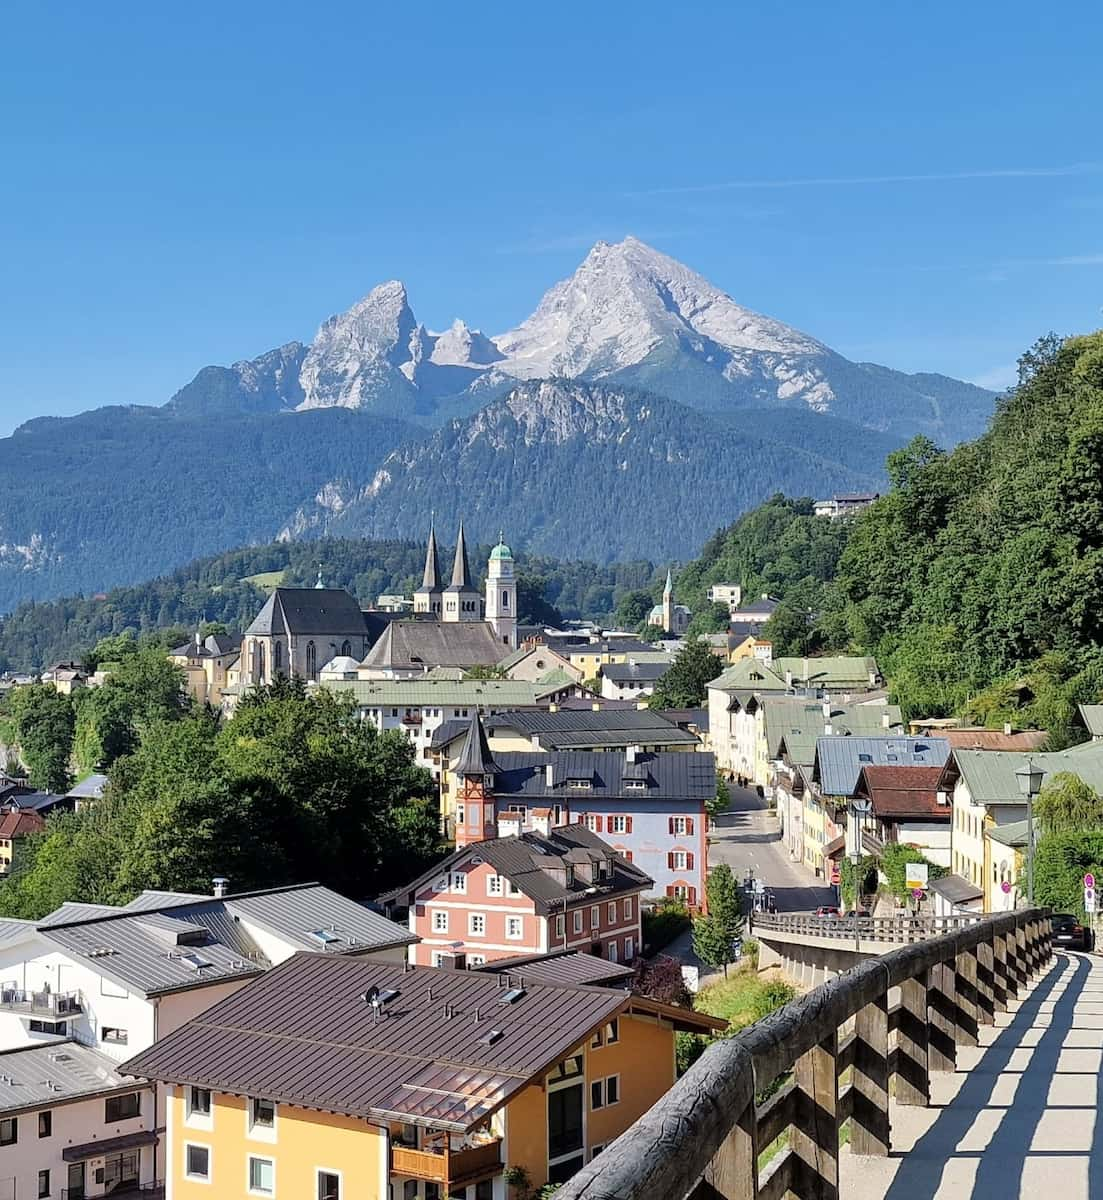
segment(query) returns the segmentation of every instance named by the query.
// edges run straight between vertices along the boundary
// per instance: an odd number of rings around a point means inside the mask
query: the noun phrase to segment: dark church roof
[[[489,625],[482,621],[449,623],[433,621],[404,619],[390,622],[383,634],[364,660],[363,665],[368,668],[414,671],[436,667],[456,667],[495,666],[501,657],[504,646]]]
[[[474,592],[475,589],[472,582],[468,560],[463,525],[461,521],[459,529],[452,574],[450,585],[444,590],[455,592]]]
[[[265,636],[288,634],[303,635],[354,634],[363,635],[369,632],[368,622],[356,599],[346,589],[330,588],[297,588],[277,587],[246,631],[246,635]]]
[[[428,542],[422,585],[417,591],[424,593],[441,592],[441,581],[438,560],[437,546],[434,527],[431,523]]]

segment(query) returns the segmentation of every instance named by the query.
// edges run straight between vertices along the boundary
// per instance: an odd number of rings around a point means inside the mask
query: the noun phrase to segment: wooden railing
[[[442,1142],[435,1147],[428,1146],[422,1150],[396,1145],[392,1147],[391,1170],[393,1174],[449,1185],[494,1175],[502,1168],[499,1139],[484,1144],[453,1151]]]
[[[672,1089],[644,1116],[557,1192],[556,1200],[776,1200],[790,1193],[802,1200],[838,1197],[840,1128],[849,1119],[851,1153],[886,1157],[890,1152],[889,1094],[901,1105],[928,1105],[930,1073],[955,1070],[958,1045],[977,1045],[978,1026],[994,1023],[995,1016],[1051,958],[1051,926],[1046,912],[1035,909],[985,919],[945,935],[914,943],[863,963],[726,1040],[713,1043]],[[759,1154],[785,1133],[787,1144],[759,1171]],[[759,1100],[791,1073],[792,1078],[766,1099]]]
[[[982,914],[939,917],[857,917],[857,934],[863,940],[906,944],[923,940],[972,927],[984,919]],[[855,941],[855,917],[820,917],[804,914],[755,914],[751,917],[754,931],[821,937]]]

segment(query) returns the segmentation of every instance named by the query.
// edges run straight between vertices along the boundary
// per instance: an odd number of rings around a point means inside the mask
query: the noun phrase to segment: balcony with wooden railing
[[[420,1149],[397,1144],[392,1146],[391,1169],[392,1174],[440,1184],[446,1192],[453,1186],[463,1185],[498,1174],[502,1169],[500,1139],[494,1139],[482,1144],[453,1150],[448,1135],[443,1135],[440,1140],[427,1140],[427,1144]]]

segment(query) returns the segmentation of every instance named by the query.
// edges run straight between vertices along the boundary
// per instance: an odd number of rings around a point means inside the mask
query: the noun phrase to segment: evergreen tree
[[[649,701],[649,706],[653,708],[693,708],[702,706],[706,698],[706,685],[723,671],[724,661],[713,653],[708,643],[702,639],[693,639],[685,642],[666,674],[660,679]]]
[[[728,965],[735,960],[734,948],[743,931],[744,922],[740,892],[733,873],[727,864],[717,864],[709,874],[706,882],[707,914],[698,915],[693,921],[693,945],[695,953],[704,962],[713,967],[722,967],[726,977]]]

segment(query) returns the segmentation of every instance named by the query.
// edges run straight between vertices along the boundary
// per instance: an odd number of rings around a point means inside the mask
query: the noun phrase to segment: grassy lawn
[[[284,570],[260,573],[245,577],[240,581],[252,584],[262,590],[271,591],[282,584],[286,574]]]
[[[763,1016],[777,1006],[782,994],[778,987],[789,987],[786,999],[796,996],[796,989],[787,984],[779,972],[769,971],[760,973],[748,962],[729,968],[728,977],[704,986],[696,996],[694,1006],[699,1011],[728,1020],[732,1028],[740,1028]]]

